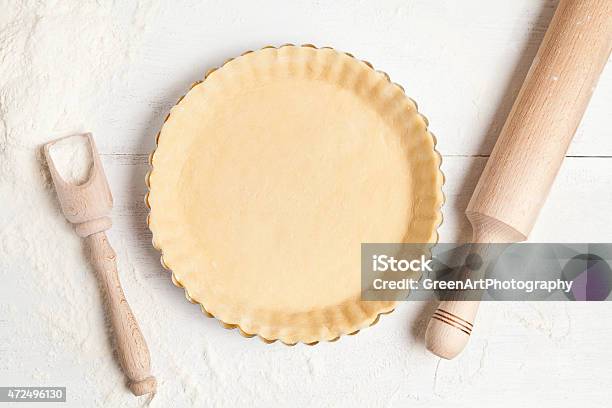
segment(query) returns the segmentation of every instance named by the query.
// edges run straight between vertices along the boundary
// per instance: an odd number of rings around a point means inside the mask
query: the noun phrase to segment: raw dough
[[[439,154],[434,151],[434,140],[412,101],[382,73],[373,70],[368,64],[331,49],[290,46],[260,50],[230,61],[195,87],[173,108],[161,132],[152,161],[153,170],[150,176],[150,227],[154,235],[154,244],[163,251],[163,260],[192,299],[228,325],[238,325],[244,332],[289,343],[331,340],[369,325],[382,313],[393,310],[394,301],[360,302],[360,243],[365,242],[435,242],[442,198]]]

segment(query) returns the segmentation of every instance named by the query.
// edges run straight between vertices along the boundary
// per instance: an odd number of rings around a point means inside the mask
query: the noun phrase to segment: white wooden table
[[[612,391],[612,307],[608,304],[532,303],[488,303],[483,306],[469,347],[456,361],[442,361],[424,350],[423,335],[433,305],[408,301],[374,327],[334,343],[290,347],[246,339],[203,316],[170,281],[150,243],[143,197],[147,158],[164,117],[180,95],[209,68],[248,49],[286,43],[328,45],[349,52],[388,73],[416,101],[438,139],[446,179],[441,240],[450,242],[470,236],[462,213],[551,18],[556,2],[548,0],[487,1],[413,0],[369,2],[311,0],[292,2],[170,2],[152,7],[143,22],[146,34],[134,55],[117,57],[125,69],[122,77],[109,79],[109,92],[96,101],[98,108],[80,120],[95,135],[115,200],[111,240],[117,251],[125,291],[148,341],[160,390],[150,406],[383,406],[546,406],[608,406]],[[46,288],[28,298],[3,292],[15,307],[31,311],[29,321],[0,320],[0,330],[31,333],[36,325],[37,341],[29,341],[26,352],[13,337],[0,344],[0,385],[67,385],[71,406],[142,406],[123,386],[124,378],[111,356],[95,280],[83,260],[82,272],[65,271],[59,259]],[[612,242],[612,126],[612,66],[608,64],[531,238],[535,242]],[[56,225],[64,225],[57,238],[67,240],[64,256],[81,256],[78,242],[56,213]],[[68,316],[63,324],[46,317],[31,302],[44,302],[48,313]],[[99,7],[125,25],[122,6]],[[58,289],[71,279],[74,293]],[[86,323],[87,331],[73,328]],[[53,296],[54,287],[63,295]]]

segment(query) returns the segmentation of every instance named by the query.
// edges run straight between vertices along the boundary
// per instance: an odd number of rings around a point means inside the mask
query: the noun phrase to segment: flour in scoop
[[[64,138],[52,144],[49,149],[49,154],[56,168],[63,180],[70,184],[79,185],[84,184],[89,178],[93,160],[91,148],[89,140],[86,135],[77,135]]]

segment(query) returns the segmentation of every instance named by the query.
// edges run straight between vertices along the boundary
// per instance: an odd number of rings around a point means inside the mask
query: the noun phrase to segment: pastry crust
[[[435,150],[435,140],[412,100],[384,74],[349,55],[328,48],[320,49],[309,46],[285,46],[248,53],[209,73],[204,81],[195,85],[171,111],[159,135],[157,148],[151,158],[152,170],[148,177],[150,214],[149,221],[155,247],[162,251],[162,263],[173,272],[173,280],[185,288],[188,298],[230,327],[239,327],[244,335],[258,335],[269,341],[278,339],[288,344],[337,339],[340,335],[353,333],[375,322],[380,314],[393,311],[395,301],[360,301],[360,243],[365,242],[436,242],[443,201],[439,154]]]

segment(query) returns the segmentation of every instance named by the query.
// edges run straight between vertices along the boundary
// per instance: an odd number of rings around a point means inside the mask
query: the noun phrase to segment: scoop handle
[[[133,394],[137,396],[156,392],[156,378],[150,375],[150,354],[145,340],[135,319],[122,289],[118,274],[116,262],[116,255],[108,241],[106,234],[102,231],[90,235],[85,238],[91,262],[98,276],[105,294],[106,305],[110,318],[115,338],[115,343],[120,363],[129,381],[128,385]]]

